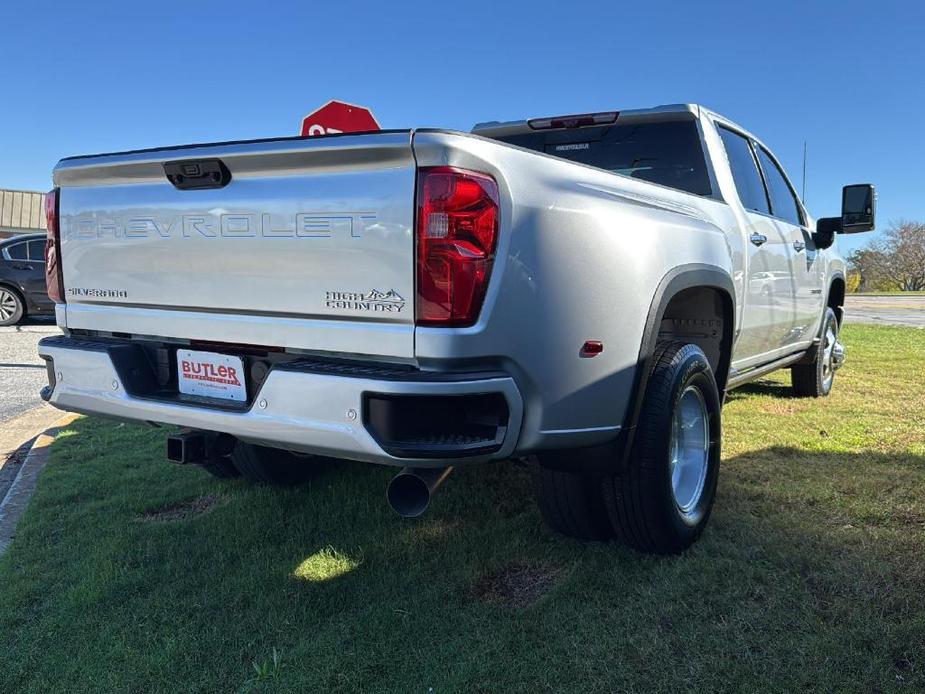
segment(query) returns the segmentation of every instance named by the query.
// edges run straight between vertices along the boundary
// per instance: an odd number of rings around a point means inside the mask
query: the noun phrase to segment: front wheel
[[[813,347],[809,356],[811,361],[794,365],[791,369],[791,380],[794,393],[800,397],[825,397],[830,393],[833,385],[835,373],[844,361],[844,348],[839,340],[839,326],[837,318],[832,308],[826,308],[823,318],[821,338],[818,344]]]
[[[618,538],[637,550],[659,554],[680,553],[698,539],[707,523],[714,503],[720,462],[721,422],[720,400],[712,369],[703,351],[697,345],[675,342],[662,342],[657,346],[628,463],[619,474],[603,479],[603,499]]]

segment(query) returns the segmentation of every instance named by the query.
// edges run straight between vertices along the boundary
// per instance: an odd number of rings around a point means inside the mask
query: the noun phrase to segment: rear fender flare
[[[627,460],[645,393],[652,359],[658,338],[661,321],[671,300],[682,291],[694,288],[709,288],[719,290],[724,302],[724,314],[722,344],[720,361],[714,375],[722,398],[729,370],[735,326],[735,291],[733,281],[727,270],[715,265],[701,264],[687,264],[673,269],[660,281],[650,305],[641,342],[635,373],[633,388],[628,403],[626,416],[617,442],[623,464]]]
[[[725,300],[725,313],[729,318],[724,321],[720,364],[716,376],[721,398],[729,368],[735,318],[734,284],[728,272],[721,267],[705,264],[689,264],[674,268],[659,282],[649,308],[639,350],[632,389],[627,400],[626,413],[621,431],[613,441],[584,449],[581,456],[575,456],[572,451],[547,451],[540,461],[544,467],[599,476],[609,476],[624,470],[628,462],[637,423],[642,405],[662,319],[671,300],[679,293],[687,289],[703,287],[718,289]]]

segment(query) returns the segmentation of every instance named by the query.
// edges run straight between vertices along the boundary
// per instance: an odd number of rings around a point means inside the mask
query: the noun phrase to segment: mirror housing
[[[840,217],[833,217],[821,218],[817,220],[816,229],[812,236],[816,247],[821,250],[828,248],[834,243],[835,233],[860,233],[875,229],[876,195],[875,187],[870,184],[854,184],[843,187],[842,204],[842,212]]]
[[[843,187],[841,226],[840,233],[859,233],[873,230],[875,226],[876,194],[874,186],[870,184],[855,184]]]
[[[841,227],[841,217],[818,218],[816,225],[816,230],[812,235],[813,241],[816,248],[820,250],[826,249],[832,246],[834,242],[836,232],[840,231]]]

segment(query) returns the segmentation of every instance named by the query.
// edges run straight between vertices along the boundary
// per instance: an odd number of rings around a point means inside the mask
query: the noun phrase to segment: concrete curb
[[[39,474],[48,462],[51,444],[56,434],[79,416],[75,414],[67,414],[58,419],[55,423],[37,436],[6,494],[0,501],[0,557],[4,554],[15,536],[16,527],[26,508],[34,490]]]
[[[0,424],[0,469],[3,468],[5,456],[17,450],[24,444],[34,438],[37,434],[50,427],[62,417],[62,412],[56,408],[41,402],[38,405],[14,417],[7,419]]]

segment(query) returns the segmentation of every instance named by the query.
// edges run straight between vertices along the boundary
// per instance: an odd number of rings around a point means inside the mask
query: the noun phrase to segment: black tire
[[[538,507],[545,522],[552,530],[570,537],[586,540],[607,540],[613,538],[613,531],[604,504],[599,477],[558,470],[544,467],[540,460],[533,468],[534,492]]]
[[[720,463],[721,405],[714,376],[706,356],[697,345],[665,341],[657,346],[628,462],[618,475],[604,479],[602,484],[604,502],[618,539],[637,550],[658,554],[675,554],[684,551],[701,535],[708,521],[714,503]],[[684,511],[676,499],[672,481],[672,429],[683,396],[686,407],[695,402],[702,417],[703,460],[694,488],[700,492],[690,494],[689,507]]]
[[[301,456],[288,451],[251,444],[237,441],[231,455],[233,465],[245,479],[253,483],[270,485],[289,486],[306,482],[317,473],[319,459],[312,456]]]
[[[231,459],[231,455],[236,444],[236,439],[228,434],[212,432],[206,432],[208,447],[207,449],[211,456],[198,465],[216,479],[229,479],[240,477],[241,473],[235,466]]]
[[[212,476],[219,479],[230,479],[240,477],[241,473],[232,461],[230,455],[215,456],[202,463],[201,467]]]
[[[811,361],[801,362],[791,367],[791,381],[794,394],[800,397],[827,397],[831,391],[837,367],[832,356],[838,344],[839,323],[832,308],[827,307],[823,316],[819,342],[807,356]],[[829,344],[829,338],[833,339],[835,344]]]
[[[9,287],[4,286],[0,286],[0,326],[10,326],[18,324],[25,317],[25,304],[22,296],[15,290]]]

